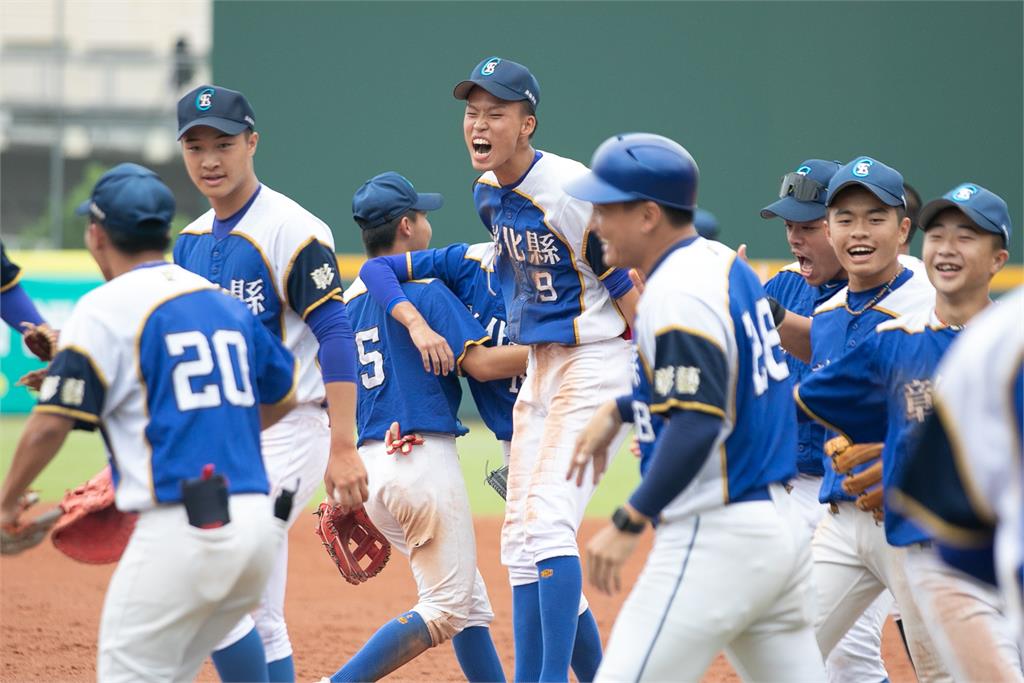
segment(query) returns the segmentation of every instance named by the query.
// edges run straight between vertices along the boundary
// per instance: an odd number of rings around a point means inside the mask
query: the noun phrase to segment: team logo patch
[[[854,166],[852,173],[858,177],[864,177],[868,176],[870,172],[870,168],[873,164],[872,159],[860,159]]]
[[[325,263],[320,267],[310,272],[310,275],[315,285],[318,290],[325,290],[332,282],[334,278],[334,272],[330,265]]]
[[[970,184],[964,184],[955,189],[951,194],[951,199],[958,202],[965,202],[970,200],[979,190],[977,186]]]
[[[904,384],[905,417],[908,421],[924,422],[925,418],[933,411],[933,385],[931,380],[914,380]]]
[[[484,63],[481,69],[480,73],[484,76],[488,76],[493,75],[497,67],[501,63],[501,59],[496,57],[492,57]]]
[[[212,88],[208,88],[198,92],[195,103],[197,109],[201,111],[209,110],[212,106],[212,98],[216,91]]]
[[[796,172],[797,174],[805,176],[811,172],[811,168],[805,165],[797,169]]]
[[[548,568],[543,570],[540,573],[540,577],[543,578],[547,578],[552,577],[554,573],[553,569]]]
[[[47,402],[55,396],[60,385],[61,377],[56,375],[50,375],[45,378],[42,383],[39,390],[39,402]]]

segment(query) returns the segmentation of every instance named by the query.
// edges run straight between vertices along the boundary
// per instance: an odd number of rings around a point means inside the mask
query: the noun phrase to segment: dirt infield
[[[95,567],[79,564],[58,553],[49,543],[0,564],[0,681],[95,681],[95,655],[98,619],[112,566]],[[359,587],[349,586],[336,573],[313,534],[312,518],[305,523],[301,519],[292,531],[290,569],[286,609],[291,638],[294,645],[297,681],[314,681],[338,669],[382,622],[415,604],[415,589],[406,558],[396,555],[381,576]],[[486,580],[495,612],[494,637],[507,674],[512,673],[511,593],[498,556],[499,519],[485,518],[476,521],[481,572]],[[449,644],[426,653],[390,677],[391,681],[464,681]],[[886,626],[883,654],[893,683],[915,680],[892,623]],[[603,636],[607,638],[622,597],[610,598],[590,592],[589,597]],[[704,678],[705,682],[739,681],[721,655]],[[649,536],[627,569],[630,579],[638,574],[650,540]],[[582,534],[587,539],[604,522],[588,519]],[[206,664],[198,681],[218,681],[212,666]]]

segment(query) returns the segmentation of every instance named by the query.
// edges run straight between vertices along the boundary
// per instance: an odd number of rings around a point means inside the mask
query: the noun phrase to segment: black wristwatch
[[[633,522],[629,514],[624,507],[619,506],[614,512],[611,519],[612,523],[617,529],[626,533],[637,534],[643,532],[647,525],[646,521],[640,522]]]

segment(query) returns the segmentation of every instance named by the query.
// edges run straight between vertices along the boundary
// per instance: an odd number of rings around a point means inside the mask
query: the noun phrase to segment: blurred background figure
[[[699,235],[707,239],[714,240],[718,240],[720,230],[718,220],[714,214],[704,209],[697,208],[694,215],[694,225]]]

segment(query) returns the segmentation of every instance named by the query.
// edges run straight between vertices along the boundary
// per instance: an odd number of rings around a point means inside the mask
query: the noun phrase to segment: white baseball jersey
[[[235,225],[222,240],[213,235],[214,213],[212,209],[194,221],[181,232],[174,249],[175,262],[219,285],[244,302],[270,332],[279,338],[297,359],[299,366],[297,398],[299,403],[323,401],[325,394],[321,373],[316,361],[319,343],[304,321],[312,311],[331,298],[340,298],[342,289],[337,269],[333,236],[328,226],[294,201],[264,185],[245,208],[224,222]]]
[[[87,293],[79,301],[61,332],[58,352],[41,386],[37,411],[68,416],[84,428],[100,428],[106,444],[116,487],[116,506],[123,511],[138,511],[181,501],[181,480],[198,477],[207,462],[227,477],[230,493],[268,493],[268,482],[260,452],[258,404],[282,401],[294,388],[294,365],[290,354],[250,316],[245,309],[210,282],[175,265],[159,261],[136,268]]]

